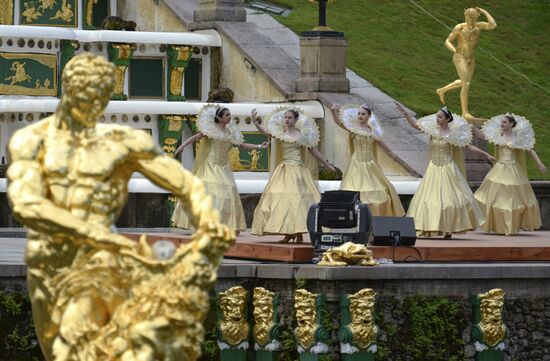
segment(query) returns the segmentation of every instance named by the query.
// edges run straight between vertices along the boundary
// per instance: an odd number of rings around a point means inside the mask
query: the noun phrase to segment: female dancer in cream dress
[[[385,176],[376,161],[376,145],[378,144],[386,149],[385,143],[381,142],[382,130],[377,118],[366,105],[355,105],[342,107],[335,103],[331,109],[333,113],[333,118],[337,125],[349,132],[350,136],[349,140],[352,156],[346,172],[340,185],[340,189],[360,192],[361,202],[368,204],[370,212],[375,216],[403,216],[405,213],[398,196],[393,186]]]
[[[496,163],[487,175],[479,188],[474,194],[485,217],[485,222],[480,226],[483,231],[510,235],[516,234],[521,230],[534,230],[541,227],[541,219],[539,205],[528,179],[525,165],[526,151],[531,155],[541,172],[545,174],[546,170],[533,148],[535,143],[534,132],[528,120],[520,116],[509,114],[494,117],[485,123],[481,131],[474,127],[474,134],[481,139],[485,139],[494,144],[495,150]]]
[[[415,122],[400,104],[396,104],[398,109],[413,128],[420,130],[430,136],[430,162],[419,186],[411,201],[407,215],[414,218],[417,235],[425,237],[430,237],[443,235],[448,240],[453,233],[460,233],[475,229],[483,222],[484,218],[466,180],[465,173],[463,148],[467,148],[492,160],[494,159],[491,155],[470,144],[472,137],[471,125],[459,116],[450,113],[445,106],[438,113],[419,119]]]
[[[256,122],[256,110],[252,111],[251,118],[260,132],[275,138],[276,153],[280,152],[280,162],[272,174],[255,210],[251,233],[256,235],[271,234],[282,234],[286,235],[280,242],[286,243],[293,239],[298,243],[303,242],[302,233],[307,232],[306,218],[310,205],[320,200],[320,194],[310,171],[306,165],[304,150],[309,152],[329,169],[335,171],[334,167],[326,161],[315,147],[319,140],[319,131],[314,121],[296,109],[277,109],[268,117],[266,130]]]
[[[232,147],[236,146],[251,150],[256,149],[267,148],[267,143],[258,145],[243,143],[243,136],[237,126],[231,123],[231,115],[229,109],[213,105],[207,105],[199,112],[197,122],[199,132],[186,140],[176,151],[176,156],[188,145],[200,140],[192,172],[203,181],[207,194],[211,195],[213,208],[219,212],[221,222],[238,231],[245,229],[246,225],[243,208],[231,168],[229,164],[228,154]],[[191,227],[188,216],[178,201],[172,216],[172,221],[175,226],[187,229]]]

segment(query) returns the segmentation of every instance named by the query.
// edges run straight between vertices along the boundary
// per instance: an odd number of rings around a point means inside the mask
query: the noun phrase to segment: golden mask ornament
[[[483,340],[489,347],[494,347],[499,343],[503,341],[506,335],[506,327],[503,322],[502,315],[505,292],[501,289],[494,289],[479,295],[480,303],[481,320],[478,325],[483,334]]]
[[[270,351],[278,350],[281,345],[272,331],[276,329],[274,334],[278,334],[278,321],[276,305],[278,305],[277,294],[261,287],[257,287],[254,289],[253,300],[253,314],[255,323],[253,328],[255,341],[262,348],[268,347]]]
[[[73,58],[66,65],[62,79],[63,92],[57,110],[52,116],[15,132],[8,145],[12,161],[8,170],[8,195],[15,217],[29,228],[26,255],[28,270],[28,284],[36,331],[46,360],[88,361],[105,360],[196,360],[200,354],[200,346],[204,336],[203,322],[208,310],[208,292],[216,282],[218,266],[224,251],[233,244],[235,236],[233,231],[220,224],[201,181],[159,150],[150,135],[143,131],[115,124],[97,124],[109,101],[114,85],[114,66],[102,57],[84,53]],[[128,194],[127,185],[132,173],[137,171],[179,198],[197,230],[190,243],[169,252],[158,252],[148,244],[144,236],[137,243],[113,231],[116,219],[122,211]],[[167,260],[155,255],[166,255]]]
[[[236,347],[243,342],[248,341],[249,327],[246,317],[246,311],[247,291],[241,286],[235,286],[219,294],[219,304],[221,315],[221,319],[218,325],[221,335],[222,342],[226,342],[232,347]]]
[[[370,345],[376,341],[378,329],[374,320],[374,309],[376,293],[373,289],[366,288],[368,289],[363,289],[354,294],[348,296],[351,319],[351,323],[347,325],[352,333],[353,337],[353,343],[357,345],[362,349],[366,349]]]
[[[317,294],[314,294],[304,289],[299,289],[295,291],[294,300],[294,306],[296,313],[296,319],[297,325],[295,332],[297,340],[304,349],[308,349],[313,345],[315,338],[317,310],[316,305],[316,300]]]

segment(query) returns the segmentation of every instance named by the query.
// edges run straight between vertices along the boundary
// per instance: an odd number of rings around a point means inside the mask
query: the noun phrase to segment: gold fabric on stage
[[[302,153],[305,149],[300,144],[276,140],[279,144],[281,155],[281,161],[271,176],[267,185],[255,210],[251,233],[261,235],[266,233],[287,234],[303,233],[307,232],[306,218],[310,205],[320,201],[320,194],[310,171],[304,163]]]
[[[453,153],[460,153],[461,149],[446,142],[442,139],[430,137],[430,162],[422,180],[410,204],[407,216],[414,218],[416,230],[419,236],[429,237],[463,232],[475,229],[483,220],[483,216],[462,172],[453,158]]]
[[[340,189],[360,192],[360,196],[361,202],[368,204],[370,212],[375,216],[403,216],[405,213],[398,196],[393,186],[384,175],[382,170],[378,165],[376,161],[376,153],[375,148],[376,142],[374,137],[351,134],[350,144],[352,147],[352,156],[346,173],[341,183]]]
[[[205,186],[206,193],[212,197],[212,205],[219,213],[220,222],[231,228],[238,230],[242,230],[246,228],[245,218],[243,208],[239,194],[229,162],[228,158],[229,150],[234,146],[231,142],[222,140],[205,138],[200,141],[194,168],[193,173],[202,180]],[[188,215],[184,211],[180,202],[177,202],[175,210],[172,217],[172,221],[177,227],[184,228],[191,228]]]
[[[539,205],[528,179],[525,164],[525,150],[512,148],[507,145],[495,145],[497,162],[489,172],[475,195],[481,209],[485,216],[485,221],[480,228],[485,232],[494,232],[502,234],[517,234],[521,229],[528,230],[533,230],[541,227],[541,219]]]

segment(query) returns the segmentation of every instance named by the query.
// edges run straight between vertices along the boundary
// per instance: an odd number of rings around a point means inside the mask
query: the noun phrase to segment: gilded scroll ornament
[[[475,117],[470,113],[469,106],[469,91],[475,68],[475,52],[477,47],[480,34],[482,30],[492,30],[496,28],[496,23],[493,17],[484,9],[477,7],[475,8],[469,8],[464,11],[465,22],[456,25],[449,35],[445,42],[445,46],[453,53],[453,61],[459,78],[451,83],[443,87],[436,90],[441,102],[445,105],[445,96],[448,91],[461,88],[460,96],[462,117],[471,123],[482,123],[485,119]],[[480,15],[484,15],[487,22],[477,21]]]
[[[279,314],[278,309],[279,301],[279,295],[264,288],[260,287],[254,288],[253,301],[254,328],[255,350],[276,351],[280,350],[282,345],[278,339],[280,335],[279,322]]]
[[[352,359],[368,359],[373,357],[367,353],[375,353],[377,349],[376,343],[378,334],[378,328],[375,323],[374,314],[374,310],[376,293],[373,289],[367,288],[359,291],[354,294],[350,294],[342,295],[340,299],[341,325],[338,335],[340,342],[340,352],[343,354],[353,354],[358,356]]]
[[[503,321],[502,315],[504,303],[504,298],[505,292],[501,289],[493,289],[485,293],[477,295],[477,299],[473,306],[479,305],[479,321],[472,327],[472,336],[477,351],[483,351],[487,349],[504,349],[504,341],[507,332],[507,328]],[[474,309],[474,317],[477,312]]]
[[[235,286],[219,294],[219,308],[220,320],[218,324],[219,336],[219,344],[221,349],[234,348],[239,348],[248,349],[248,339],[250,328],[246,316],[247,291],[241,286]]]
[[[298,342],[298,349],[299,353],[313,354],[317,355],[327,353],[329,349],[327,343],[329,339],[328,331],[320,324],[321,314],[325,306],[325,297],[321,294],[315,294],[303,289],[297,289],[294,295],[294,305],[296,316],[297,327],[293,330]]]
[[[109,45],[109,60],[115,64],[115,82],[112,100],[126,100],[127,98],[126,94],[124,94],[124,90],[125,76],[129,63],[135,49],[135,44],[115,43]]]
[[[76,56],[66,64],[62,79],[63,94],[56,112],[49,117],[15,132],[8,147],[12,161],[8,170],[8,195],[16,218],[29,228],[26,255],[28,270],[28,284],[36,331],[46,360],[74,360],[85,361],[108,360],[124,361],[139,360],[196,360],[200,354],[200,345],[204,336],[203,321],[208,311],[209,300],[208,293],[216,281],[217,269],[224,251],[234,242],[235,233],[219,223],[217,214],[211,207],[202,182],[180,167],[178,162],[157,150],[153,139],[145,132],[116,124],[96,124],[107,106],[114,84],[114,66],[102,57],[87,53]],[[197,230],[190,243],[169,252],[159,251],[164,245],[150,246],[144,236],[137,243],[114,232],[114,223],[124,207],[128,192],[127,185],[131,174],[138,171],[154,183],[176,195],[181,200]]]
[[[351,265],[370,266],[375,266],[378,264],[374,259],[371,251],[364,245],[351,242],[347,242],[339,246],[331,249],[323,253],[321,260],[317,265],[320,266],[328,266],[335,267]]]
[[[88,0],[86,4],[86,9],[85,24],[89,27],[93,27],[93,15],[94,7],[98,2],[100,0]]]
[[[181,101],[185,100],[182,94],[183,80],[183,76],[186,68],[192,56],[191,47],[179,45],[170,45],[168,49],[169,65],[169,70],[170,74],[168,88],[169,92],[168,101]]]
[[[183,67],[175,67],[171,69],[170,80],[170,95],[175,96],[181,96],[182,94],[182,88],[184,69]]]

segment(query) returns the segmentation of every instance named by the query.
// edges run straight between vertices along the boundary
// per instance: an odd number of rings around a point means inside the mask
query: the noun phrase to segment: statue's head
[[[358,292],[349,296],[348,298],[350,305],[351,318],[353,324],[362,324],[366,326],[374,324],[374,312],[375,298],[376,294],[374,290],[369,288],[361,290]]]
[[[469,9],[465,9],[464,13],[466,22],[467,24],[471,25],[475,24],[475,23],[480,15],[478,10],[474,8],[467,8]]]
[[[501,289],[494,289],[479,295],[480,303],[481,321],[485,323],[492,324],[500,324],[502,321],[502,311],[504,303],[504,291]]]
[[[71,59],[65,66],[62,77],[62,104],[69,107],[73,119],[80,123],[85,127],[93,127],[102,114],[110,99],[114,84],[114,66],[108,61],[105,58],[87,53],[83,53]]]
[[[245,319],[245,311],[247,291],[241,286],[237,286],[231,288],[224,292],[220,292],[219,299],[220,307],[224,320],[235,322]]]

